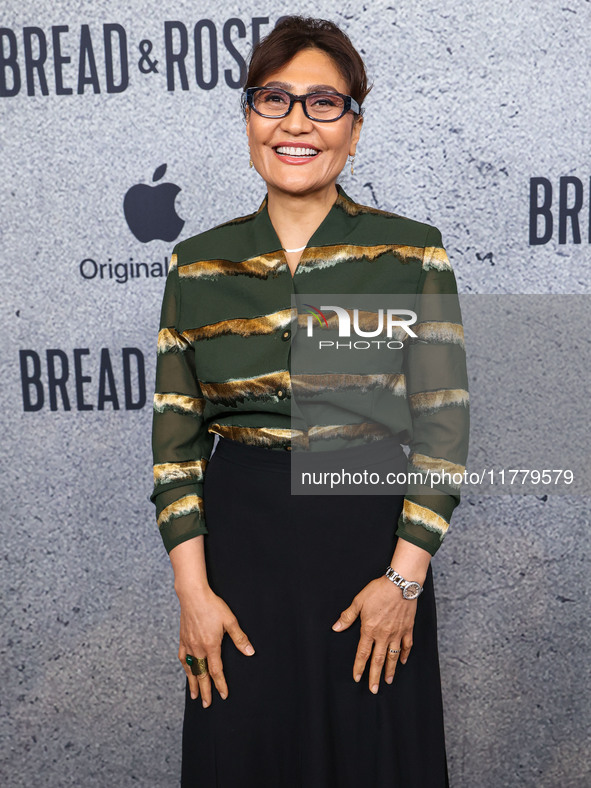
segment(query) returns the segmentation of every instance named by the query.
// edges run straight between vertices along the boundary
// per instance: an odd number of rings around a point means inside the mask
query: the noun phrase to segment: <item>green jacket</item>
[[[433,484],[431,475],[436,469],[462,475],[468,455],[469,400],[463,331],[455,277],[436,227],[354,202],[338,184],[338,199],[309,241],[293,277],[267,211],[267,195],[255,213],[229,221],[176,244],[172,253],[161,310],[153,416],[154,489],[151,498],[156,507],[157,523],[167,552],[189,538],[207,533],[203,478],[216,435],[282,452],[297,444],[312,449],[338,449],[394,435],[410,449],[408,468],[423,475],[409,486],[395,534],[435,554],[448,530],[450,518],[460,499],[458,476]],[[414,306],[418,320],[413,326],[414,338],[403,332],[404,350],[388,354],[388,368],[377,373],[302,375],[292,369],[291,342],[306,322],[293,306],[305,294],[337,294],[359,294],[399,294]],[[358,411],[352,419],[333,407],[325,392],[346,386]],[[292,418],[295,378],[314,403],[304,419]],[[310,423],[310,412],[319,419]]]

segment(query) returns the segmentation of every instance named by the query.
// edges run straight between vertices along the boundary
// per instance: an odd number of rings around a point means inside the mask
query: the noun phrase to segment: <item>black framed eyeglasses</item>
[[[323,91],[300,95],[294,95],[280,88],[266,87],[248,87],[243,94],[243,101],[258,114],[263,117],[272,118],[281,118],[288,115],[297,101],[301,103],[305,114],[310,120],[318,122],[332,122],[338,120],[351,110],[356,114],[360,114],[360,107],[357,101],[350,96],[335,92]]]

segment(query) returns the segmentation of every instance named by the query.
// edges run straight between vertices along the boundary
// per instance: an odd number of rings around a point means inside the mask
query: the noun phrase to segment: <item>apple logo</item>
[[[172,183],[165,183],[154,186],[139,183],[133,186],[128,190],[124,198],[123,207],[126,220],[131,231],[140,242],[145,243],[157,239],[169,242],[173,241],[178,237],[185,222],[177,215],[174,204],[177,194],[181,191],[180,187]],[[168,166],[164,164],[156,168],[151,181],[156,182],[163,177]]]

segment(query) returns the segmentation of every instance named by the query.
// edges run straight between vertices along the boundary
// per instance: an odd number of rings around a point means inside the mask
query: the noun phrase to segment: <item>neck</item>
[[[267,210],[272,223],[283,247],[289,249],[293,249],[305,246],[310,238],[329,212],[338,196],[335,183],[331,183],[325,189],[302,195],[293,194],[268,186]]]

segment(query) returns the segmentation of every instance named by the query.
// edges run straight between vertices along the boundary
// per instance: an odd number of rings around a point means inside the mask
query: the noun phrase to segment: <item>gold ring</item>
[[[189,654],[186,654],[186,663],[190,666],[192,674],[196,676],[208,675],[208,665],[207,658],[196,658]]]

